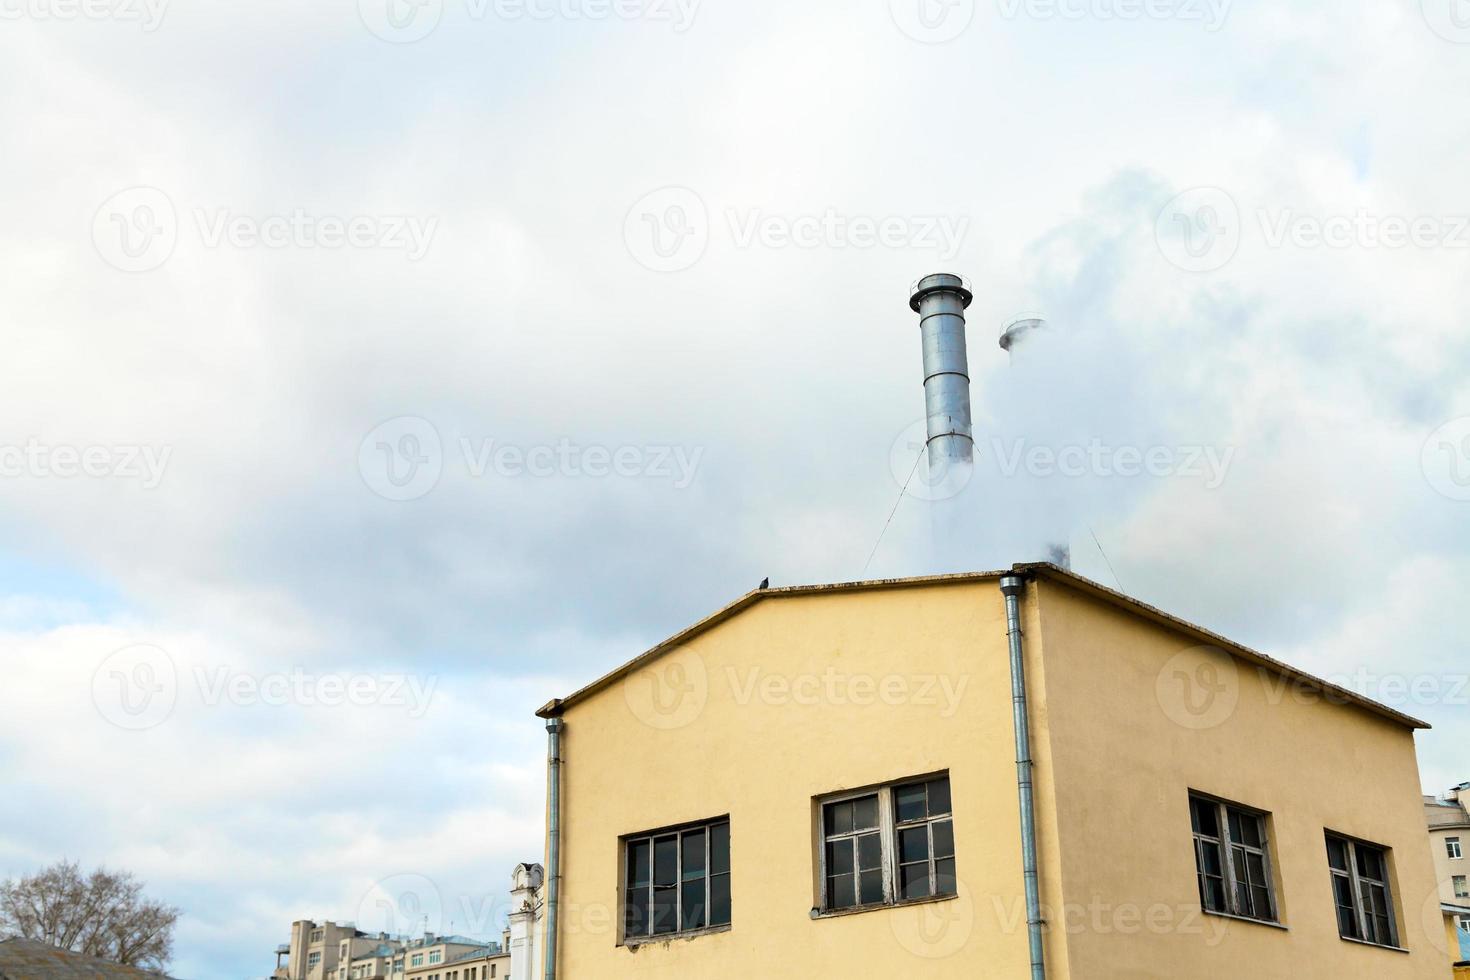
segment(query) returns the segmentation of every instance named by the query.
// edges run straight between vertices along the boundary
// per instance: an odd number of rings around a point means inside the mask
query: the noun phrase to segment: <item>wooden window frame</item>
[[[625,835],[619,838],[618,881],[618,945],[630,947],[648,943],[729,931],[733,921],[733,893],[731,897],[731,922],[710,924],[713,885],[711,831],[719,826],[731,827],[729,814],[722,816],[661,829]],[[657,840],[674,837],[676,854],[675,883],[675,921],[682,926],[684,916],[683,903],[684,884],[683,873],[684,850],[683,835],[695,831],[702,831],[704,835],[705,898],[704,924],[698,927],[655,933],[628,934],[627,911],[629,903],[628,854],[630,845],[645,841],[649,846],[650,878],[648,887],[651,893],[653,886],[654,845]],[[729,856],[730,868],[718,874],[729,879],[733,874],[733,854]],[[733,852],[733,836],[729,841]],[[652,927],[652,916],[647,926]]]
[[[1339,925],[1340,939],[1385,948],[1402,949],[1397,917],[1396,891],[1392,884],[1391,848],[1327,829],[1325,833],[1327,841],[1339,841],[1346,846],[1348,868],[1347,873],[1332,867],[1329,859],[1329,870],[1334,879],[1349,879],[1354,904],[1353,912],[1359,936],[1343,936]],[[1383,887],[1389,936],[1385,942],[1372,937],[1377,929],[1370,927],[1370,912],[1365,898],[1369,885]],[[1385,880],[1368,878],[1360,872],[1359,848],[1367,848],[1379,852]],[[1334,886],[1333,895],[1336,903],[1336,891]]]
[[[1191,790],[1189,794],[1191,831],[1194,844],[1197,885],[1204,874],[1202,847],[1214,846],[1219,848],[1223,872],[1226,909],[1208,909],[1205,893],[1200,891],[1201,909],[1208,914],[1223,915],[1273,925],[1280,925],[1279,901],[1277,897],[1268,812],[1198,791]],[[1268,912],[1264,917],[1241,908],[1239,891],[1240,883],[1235,864],[1236,850],[1261,857],[1267,893]],[[1230,825],[1231,810],[1256,821],[1261,843],[1259,847],[1234,840]],[[1214,807],[1219,831],[1218,839],[1194,830],[1194,806],[1196,802]]]
[[[817,844],[817,904],[812,911],[815,917],[840,916],[891,907],[955,899],[956,893],[937,893],[938,886],[933,841],[933,824],[948,821],[952,826],[955,820],[952,781],[948,770],[923,775],[903,778],[886,783],[822,796],[813,801],[814,838]],[[827,806],[877,796],[883,901],[834,908],[829,890],[829,874],[827,864],[827,846],[830,841],[852,839],[874,831],[855,832],[827,835],[825,815]],[[929,895],[913,898],[899,896],[899,832],[922,826],[928,828],[928,854]],[[896,790],[909,786],[928,783],[941,779],[951,783],[951,807],[947,813],[900,822],[897,817]]]
[[[1447,837],[1445,841],[1448,855],[1451,860],[1463,860],[1463,851],[1460,837]]]

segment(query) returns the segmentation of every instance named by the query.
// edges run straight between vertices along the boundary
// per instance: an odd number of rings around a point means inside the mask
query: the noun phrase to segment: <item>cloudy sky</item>
[[[544,734],[532,711],[754,586],[1009,565],[1067,537],[1079,571],[1434,722],[1418,743],[1427,791],[1468,779],[1464,584],[1470,576],[1470,102],[1470,5],[1463,0],[618,0],[0,0],[0,659],[0,877],[65,858],[131,869],[184,911],[172,970],[180,977],[260,977],[295,917],[381,922],[383,893],[419,897],[393,921],[495,936],[513,863],[540,859]],[[962,495],[935,501],[922,468],[903,497],[924,402],[909,282],[938,269],[967,274],[979,465]],[[1012,366],[994,340],[1020,311],[1044,312],[1048,333]],[[957,529],[947,554],[929,547],[938,521]]]

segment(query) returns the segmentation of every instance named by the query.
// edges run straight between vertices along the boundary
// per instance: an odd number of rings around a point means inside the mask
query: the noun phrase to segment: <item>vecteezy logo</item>
[[[675,272],[688,269],[698,262],[707,248],[710,235],[710,225],[707,207],[701,197],[693,191],[682,187],[667,187],[649,193],[634,204],[625,218],[624,237],[629,252],[641,265],[655,272]]]
[[[1462,44],[1470,44],[1470,0],[1421,0],[1421,7],[1424,18],[1432,30],[1441,37],[1452,42]]]
[[[94,705],[104,719],[123,729],[137,731],[153,728],[168,718],[176,703],[178,686],[176,669],[171,657],[163,650],[153,645],[135,645],[112,652],[99,666],[92,677],[92,697]]]
[[[916,956],[928,959],[942,959],[955,955],[966,946],[974,930],[975,912],[971,891],[962,880],[956,883],[957,898],[950,901],[914,905],[895,911],[890,920],[896,939],[908,951]]]
[[[362,441],[359,452],[359,468],[364,482],[375,493],[391,501],[407,501],[424,497],[436,487],[443,470],[442,443],[437,429],[426,419],[405,415],[383,423],[371,431]]]
[[[176,213],[171,200],[163,191],[153,187],[137,186],[120,191],[106,200],[95,212],[92,229],[93,243],[99,254],[107,263],[124,272],[143,272],[158,268],[171,256],[177,243],[178,225]]]
[[[393,875],[375,882],[360,901],[355,922],[357,926],[371,932],[385,932],[396,935],[426,932],[440,933],[444,922],[442,895],[434,882],[422,875],[405,873]]]
[[[702,656],[688,648],[679,648],[666,653],[649,665],[627,676],[623,684],[625,699],[634,716],[651,727],[662,730],[672,730],[685,727],[697,719],[703,711],[708,699],[708,675]]]
[[[921,419],[906,428],[895,440],[890,448],[890,471],[897,485],[908,495],[922,500],[934,502],[950,499],[960,494],[968,486],[973,476],[974,466],[960,461],[945,461],[931,462],[927,448],[927,422]]]
[[[1220,188],[1200,187],[1185,192],[1172,199],[1158,215],[1155,228],[1156,241],[1164,257],[1177,267],[1189,272],[1206,272],[1218,270],[1230,262],[1239,248],[1242,228],[1238,207],[1231,196]]]
[[[1239,700],[1240,692],[1239,670],[1229,652],[1210,646],[1197,646],[1179,652],[1166,662],[1156,678],[1156,698],[1165,715],[1181,727],[1192,730],[1204,730],[1220,726],[1233,715]]]
[[[973,21],[976,11],[976,0],[889,0],[890,11],[895,24],[909,37],[922,43],[937,44],[953,40],[966,31]]]
[[[357,0],[360,18],[369,31],[379,38],[390,43],[406,44],[422,40],[436,29],[442,17],[444,7],[443,0]]]
[[[1435,491],[1448,498],[1460,501],[1470,501],[1470,415],[1450,421],[1433,432],[1424,445],[1421,456],[1421,467],[1428,482]]]

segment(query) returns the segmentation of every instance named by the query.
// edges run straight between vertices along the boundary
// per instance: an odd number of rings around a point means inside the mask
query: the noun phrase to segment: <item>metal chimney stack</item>
[[[966,341],[966,310],[974,298],[963,277],[942,273],[927,276],[914,284],[910,299],[911,309],[920,314],[927,415],[927,450],[931,474],[955,462],[971,463],[973,459],[973,435]]]

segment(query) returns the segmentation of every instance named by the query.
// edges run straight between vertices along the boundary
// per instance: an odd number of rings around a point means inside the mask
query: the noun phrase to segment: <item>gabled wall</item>
[[[1413,737],[1410,729],[1356,706],[1338,704],[1186,636],[1047,577],[1038,584],[1050,738],[1054,766],[1069,956],[1074,977],[1140,980],[1234,980],[1241,977],[1441,979],[1448,973],[1447,952],[1421,804]],[[1188,792],[1193,789],[1269,812],[1279,901],[1285,929],[1199,913]],[[1400,933],[1408,954],[1339,939],[1324,841],[1324,827],[1391,847]]]
[[[563,853],[560,966],[562,980],[595,980],[632,974],[648,980],[696,980],[720,977],[814,978],[831,976],[956,978],[1024,976],[1028,972],[1003,598],[994,579],[860,591],[770,596],[694,638],[685,647],[569,709],[564,716]],[[942,770],[952,777],[960,898],[929,904],[812,919],[817,893],[813,797]],[[620,837],[728,814],[730,818],[733,921],[729,931],[629,948],[619,946]],[[1051,840],[1050,793],[1043,789],[1042,838]],[[1044,729],[1038,725],[1038,768],[1046,769]],[[1065,953],[1058,945],[1056,979],[1066,980]]]

